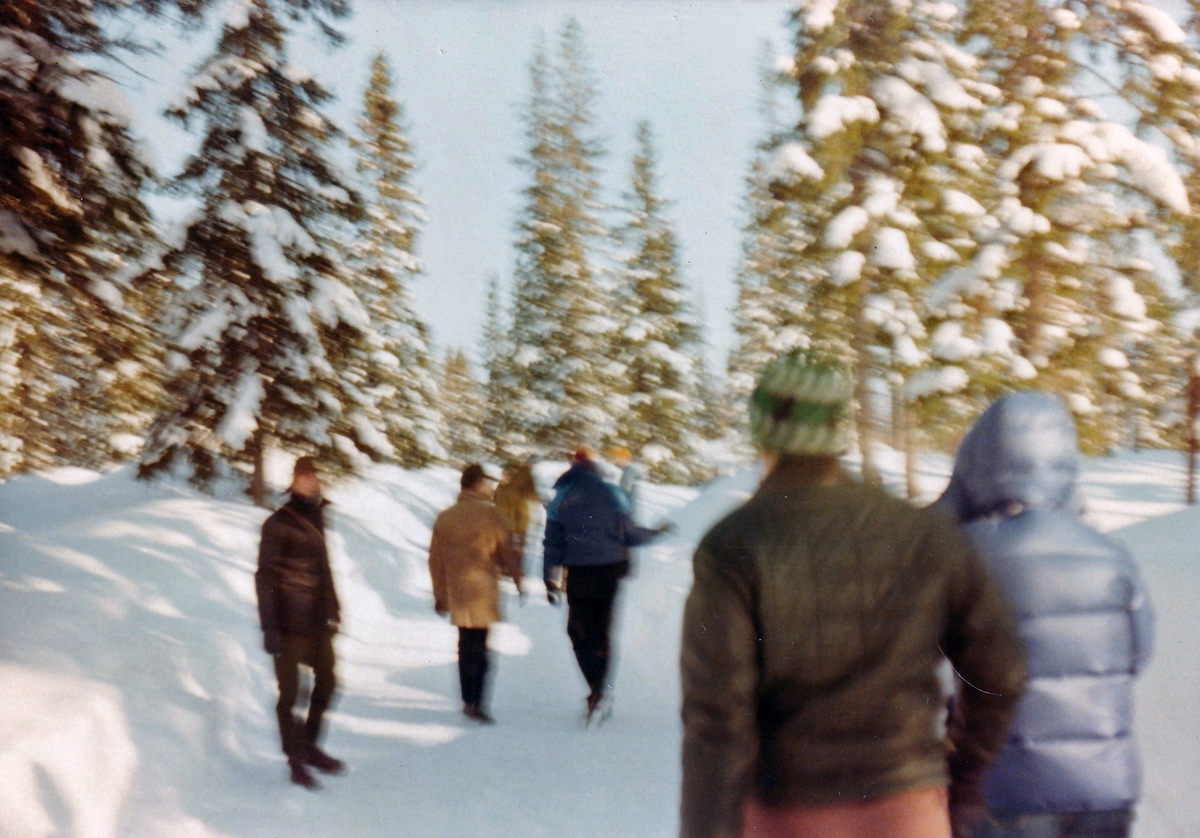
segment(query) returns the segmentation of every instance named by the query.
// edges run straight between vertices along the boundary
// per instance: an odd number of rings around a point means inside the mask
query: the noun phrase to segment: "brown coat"
[[[448,612],[452,623],[461,628],[486,628],[501,619],[498,581],[502,575],[508,575],[520,586],[520,556],[513,550],[511,535],[491,503],[480,495],[463,491],[455,504],[440,514],[433,527],[429,563],[436,609],[440,612]]]

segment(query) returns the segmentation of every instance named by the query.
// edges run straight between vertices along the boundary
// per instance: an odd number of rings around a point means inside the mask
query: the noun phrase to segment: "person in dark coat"
[[[629,574],[629,548],[645,544],[669,529],[669,525],[655,529],[645,528],[634,523],[620,489],[604,480],[597,469],[594,450],[582,446],[574,455],[570,468],[555,482],[555,496],[549,505],[543,547],[543,575],[550,601],[557,605],[562,592],[554,579],[562,567],[566,569],[567,629],[579,667],[590,690],[587,700],[587,721],[606,718],[611,709],[608,680],[611,660],[611,629],[616,598],[621,580]]]
[[[981,416],[960,445],[949,486],[939,502],[959,520],[1013,608],[1028,657],[1030,682],[1007,741],[984,788],[990,813],[978,834],[979,838],[1122,838],[1129,835],[1134,806],[1140,794],[1140,764],[1133,733],[1133,681],[1150,660],[1154,636],[1153,613],[1137,567],[1125,547],[1082,521],[1077,485],[1079,458],[1076,425],[1060,397],[1042,392],[1018,392],[999,399]]]
[[[765,476],[753,497],[711,529],[695,551],[692,588],[685,603],[681,656],[683,742],[680,838],[945,838],[965,834],[979,810],[978,791],[983,773],[1002,745],[1025,680],[1019,641],[997,591],[952,518],[939,510],[921,509],[847,477],[837,458],[847,450],[853,382],[841,364],[799,352],[768,364],[750,400],[750,431],[763,456]],[[947,658],[961,677],[958,723],[945,732],[940,725],[947,692],[939,675]]]
[[[255,581],[265,649],[273,658],[279,693],[276,711],[283,750],[288,760],[291,781],[312,790],[320,786],[309,770],[309,766],[329,775],[343,772],[344,764],[323,751],[319,745],[323,716],[334,698],[336,687],[334,637],[340,624],[340,608],[331,573],[325,537],[324,500],[314,458],[301,456],[295,463],[289,501],[263,523]],[[314,681],[305,720],[296,715],[301,665],[312,669]]]

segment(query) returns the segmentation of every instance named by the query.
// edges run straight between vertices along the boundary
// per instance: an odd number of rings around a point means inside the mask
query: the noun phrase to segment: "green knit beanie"
[[[788,455],[836,456],[845,452],[849,445],[849,405],[853,392],[852,379],[842,363],[808,351],[797,351],[777,358],[764,368],[749,403],[749,424],[752,441],[762,449]]]

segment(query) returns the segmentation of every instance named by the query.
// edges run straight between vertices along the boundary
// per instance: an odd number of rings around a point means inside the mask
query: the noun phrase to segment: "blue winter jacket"
[[[1005,748],[989,775],[985,794],[994,811],[1028,813],[1098,811],[1132,807],[1140,795],[1141,770],[1132,730],[1133,679],[1149,661],[1153,643],[1153,615],[1136,565],[1123,546],[1083,522],[1076,484],[1080,460],[1074,422],[1059,397],[1024,391],[1000,399],[983,414],[961,443],[949,486],[939,502],[954,511],[1007,598],[1025,645],[1029,681]]]
[[[595,566],[616,563],[628,559],[628,548],[647,543],[660,533],[656,530],[644,528],[635,524],[628,513],[625,499],[620,489],[605,481],[591,462],[576,462],[554,485],[556,495],[547,508],[547,521],[544,539],[544,577],[549,578],[552,568],[559,566]]]

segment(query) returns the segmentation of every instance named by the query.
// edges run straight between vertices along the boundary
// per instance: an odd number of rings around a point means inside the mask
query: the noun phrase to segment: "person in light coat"
[[[997,400],[979,419],[960,445],[949,486],[938,503],[957,517],[1012,607],[1027,656],[1030,681],[1005,746],[983,788],[989,812],[976,838],[1123,838],[1128,835],[1141,784],[1139,758],[1132,729],[1134,680],[1151,659],[1155,621],[1136,563],[1122,545],[1083,521],[1077,487],[1080,459],[1075,423],[1060,398],[1043,392],[1018,392]]]
[[[496,483],[479,464],[471,464],[463,470],[460,482],[461,490],[456,503],[438,515],[432,531],[429,564],[436,612],[448,616],[459,632],[458,649],[460,684],[465,716],[481,723],[494,722],[486,709],[485,696],[487,676],[490,668],[487,645],[490,626],[501,619],[499,581],[504,574],[510,576],[521,590],[520,558],[513,547],[511,534],[492,504]]]

